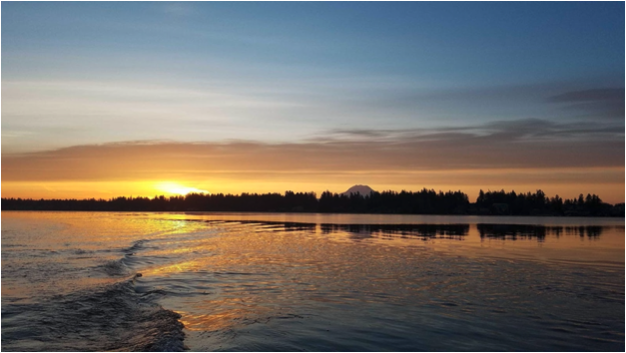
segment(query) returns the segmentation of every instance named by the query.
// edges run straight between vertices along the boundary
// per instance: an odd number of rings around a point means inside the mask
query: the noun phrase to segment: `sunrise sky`
[[[67,198],[168,195],[192,191],[235,193],[245,192],[324,191],[342,192],[355,184],[367,184],[376,190],[463,190],[473,202],[479,189],[528,191],[543,190],[550,196],[575,197],[580,193],[595,193],[608,203],[624,202],[624,76],[624,3],[221,3],[110,3],[2,2],[2,197]]]

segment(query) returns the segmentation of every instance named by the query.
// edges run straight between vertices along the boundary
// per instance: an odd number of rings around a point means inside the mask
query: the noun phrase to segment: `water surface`
[[[463,350],[580,350],[624,351],[624,220],[620,219],[289,214],[230,214],[29,212],[2,212],[2,350],[254,350],[370,351]]]

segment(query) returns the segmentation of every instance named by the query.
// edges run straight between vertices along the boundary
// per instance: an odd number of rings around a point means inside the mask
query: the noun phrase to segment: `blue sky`
[[[34,148],[58,147],[65,144],[150,139],[198,140],[245,139],[269,141],[312,138],[334,129],[376,129],[382,126],[396,129],[480,124],[493,121],[520,119],[564,119],[572,114],[544,101],[551,95],[577,90],[624,86],[624,3],[62,3],[6,3],[2,4],[3,96],[3,145],[8,151],[27,149],[11,136],[32,136]]]
[[[386,142],[416,138],[462,145],[465,138],[490,136],[499,141],[511,135],[518,142],[548,141],[569,143],[573,152],[583,143],[624,142],[624,2],[434,3],[318,3],[46,2],[2,2],[2,159],[13,154],[96,144],[159,141],[182,143],[234,143],[242,140],[260,144]],[[609,167],[623,156],[623,151],[605,149],[597,153],[610,156]]]

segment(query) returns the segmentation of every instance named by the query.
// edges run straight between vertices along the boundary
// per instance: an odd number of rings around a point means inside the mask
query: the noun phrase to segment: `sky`
[[[624,2],[434,3],[359,3],[67,2],[2,2],[2,197],[67,198],[170,195],[187,191],[225,192],[344,191],[354,184],[367,184],[376,190],[464,190],[473,200],[480,189],[525,192],[539,189],[568,198],[592,192],[611,203],[624,202],[624,76]]]

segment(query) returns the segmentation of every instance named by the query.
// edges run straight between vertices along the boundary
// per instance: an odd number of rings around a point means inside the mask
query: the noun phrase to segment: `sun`
[[[185,195],[191,193],[199,193],[210,194],[209,191],[191,187],[188,187],[175,182],[160,182],[155,185],[155,189],[168,194],[175,195]]]

